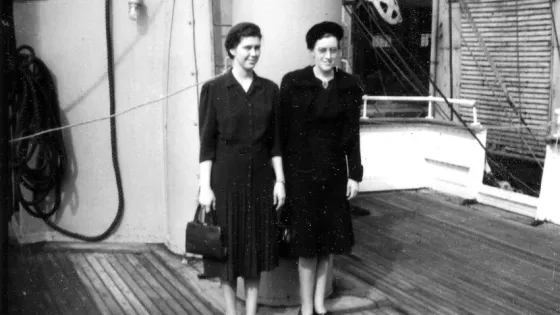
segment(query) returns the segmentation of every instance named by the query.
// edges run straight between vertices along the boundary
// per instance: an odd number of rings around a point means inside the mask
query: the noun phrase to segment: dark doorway
[[[400,0],[399,5],[402,21],[395,25],[391,25],[383,19],[370,1],[354,1],[352,20],[353,68],[354,74],[359,75],[365,87],[366,95],[412,96],[428,96],[429,79],[432,13],[432,0]],[[422,117],[426,115],[427,104],[399,102],[378,102],[372,116]]]

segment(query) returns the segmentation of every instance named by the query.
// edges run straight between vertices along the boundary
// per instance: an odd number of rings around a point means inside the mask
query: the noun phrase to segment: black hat
[[[337,23],[328,21],[325,21],[320,23],[316,24],[310,28],[306,35],[306,41],[308,49],[311,50],[315,47],[315,43],[320,39],[324,37],[325,34],[332,34],[339,42],[343,37],[344,31],[342,27]]]

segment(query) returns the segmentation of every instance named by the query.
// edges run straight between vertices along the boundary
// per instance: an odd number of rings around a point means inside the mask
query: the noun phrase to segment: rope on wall
[[[107,230],[96,236],[88,236],[67,230],[56,225],[50,219],[60,206],[61,196],[61,187],[67,165],[67,157],[62,134],[60,129],[39,135],[38,132],[60,127],[59,107],[55,84],[52,75],[44,63],[36,57],[32,48],[28,46],[23,46],[18,49],[18,58],[17,75],[20,79],[17,83],[14,95],[15,116],[13,123],[15,136],[24,140],[13,142],[12,148],[15,157],[13,169],[15,181],[15,195],[19,203],[30,215],[42,219],[48,226],[64,235],[80,240],[92,242],[103,240],[110,236],[121,222],[124,212],[124,195],[118,159],[116,124],[114,116],[115,112],[114,69],[113,50],[111,28],[111,0],[105,0],[105,12],[110,110],[112,117],[110,123],[111,146],[112,158],[118,195],[118,203],[117,214]],[[35,135],[30,138],[22,138],[29,135]],[[49,209],[45,209],[47,205],[51,205]]]
[[[59,207],[61,198],[61,185],[67,165],[67,157],[61,131],[26,140],[12,144],[14,184],[14,192],[16,201],[32,216],[45,220],[51,217]],[[16,77],[20,80],[15,80],[15,90],[14,99],[13,134],[17,136],[24,136],[42,129],[60,125],[60,121],[57,94],[52,76],[46,65],[36,56],[32,48],[28,46],[22,46],[17,49],[17,62]],[[52,204],[49,210],[45,209],[45,203]],[[54,201],[49,199],[54,189]]]

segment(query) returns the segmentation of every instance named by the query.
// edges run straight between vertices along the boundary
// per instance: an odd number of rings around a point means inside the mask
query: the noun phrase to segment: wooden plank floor
[[[334,314],[428,314],[520,314],[560,314],[560,278],[555,273],[560,270],[560,226],[548,224],[535,228],[528,225],[530,218],[480,206],[465,207],[443,196],[421,191],[361,194],[353,203],[370,211],[370,216],[354,217],[356,244],[351,255],[335,257],[335,266],[338,277],[345,277],[367,290],[356,295],[383,302],[361,309],[355,308],[339,311]],[[94,247],[78,245],[63,248],[49,244],[13,247],[9,260],[9,314],[219,314],[208,302],[223,303],[220,291],[214,294],[192,287],[207,280],[196,282],[196,270],[186,274],[180,258],[171,254],[161,245],[142,245],[136,248],[108,248],[105,243]],[[295,314],[294,309],[276,309],[261,307],[258,315],[283,314]]]
[[[335,258],[335,265],[341,272],[353,275],[389,296],[393,309],[402,314],[560,314],[560,276],[555,275],[560,268],[560,227],[551,225],[536,228],[527,226],[531,219],[496,210],[464,207],[429,192],[400,192],[361,194],[353,203],[358,206],[371,212],[369,216],[358,217],[354,221],[356,244],[352,255]]]
[[[62,249],[47,245],[30,245],[13,248],[9,258],[9,279],[10,285],[8,289],[9,314],[84,314],[140,314],[144,315],[161,314],[220,314],[202,297],[192,287],[166,260],[168,259],[161,249],[147,246],[141,250],[96,250]]]

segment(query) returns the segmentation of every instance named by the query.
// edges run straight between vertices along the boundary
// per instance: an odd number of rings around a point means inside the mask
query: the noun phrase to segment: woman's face
[[[339,44],[337,38],[333,36],[330,36],[319,39],[315,44],[315,46],[312,51],[312,55],[314,59],[315,65],[321,70],[325,72],[331,71],[335,67],[335,62],[339,52]]]
[[[245,70],[253,70],[258,61],[260,56],[261,40],[259,37],[242,37],[240,42],[236,48],[230,49],[230,53],[234,56],[233,62]]]

